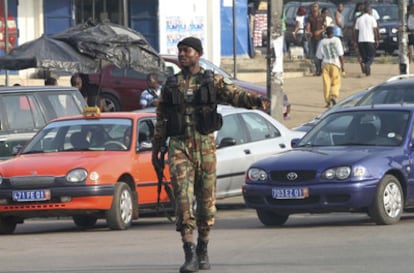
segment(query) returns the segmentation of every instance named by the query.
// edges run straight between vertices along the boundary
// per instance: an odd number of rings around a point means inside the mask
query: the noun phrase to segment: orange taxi
[[[155,122],[155,113],[129,112],[99,113],[92,110],[82,115],[56,119],[40,130],[15,158],[0,163],[0,234],[13,233],[17,224],[23,223],[24,219],[34,217],[71,216],[77,226],[84,228],[94,226],[98,218],[105,218],[109,228],[116,230],[123,230],[129,227],[133,219],[137,219],[141,210],[157,208],[158,194],[158,179],[151,162],[151,139]],[[163,188],[160,198],[161,207],[169,207],[169,199]],[[165,183],[169,183],[168,166],[164,169]]]

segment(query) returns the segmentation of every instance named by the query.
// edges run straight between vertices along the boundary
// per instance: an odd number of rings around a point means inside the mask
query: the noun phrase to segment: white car
[[[301,138],[305,133],[291,130],[264,112],[259,110],[251,110],[220,105],[217,110],[223,117],[223,126],[220,130],[216,132],[217,156],[217,186],[216,197],[219,199],[242,195],[242,186],[245,180],[245,172],[252,163],[276,153],[291,149],[291,140],[294,138]]]
[[[220,199],[242,195],[242,186],[245,180],[245,172],[252,163],[276,153],[291,149],[291,140],[294,138],[302,138],[305,132],[294,131],[289,129],[266,113],[260,110],[252,110],[224,105],[218,105],[218,111],[223,117],[223,125],[221,129],[215,133],[217,152],[217,184],[216,197]],[[154,112],[156,108],[146,108],[135,112]],[[147,133],[152,136],[153,132]]]

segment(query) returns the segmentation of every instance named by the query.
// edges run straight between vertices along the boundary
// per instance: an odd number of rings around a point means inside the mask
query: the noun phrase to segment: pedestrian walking
[[[341,28],[341,31],[344,27],[344,15],[342,13],[344,8],[344,4],[342,3],[338,3],[337,8],[334,15],[335,19],[335,25],[340,28]]]
[[[373,62],[376,53],[376,49],[379,45],[379,36],[377,20],[370,14],[372,10],[370,4],[365,4],[364,9],[364,13],[356,20],[355,27],[355,44],[358,48],[361,60],[361,69],[368,77],[371,73],[371,66]]]
[[[320,60],[316,58],[316,52],[319,43],[325,30],[324,19],[321,14],[319,9],[319,5],[316,1],[311,7],[311,15],[308,17],[306,25],[306,31],[310,36],[310,42],[309,46],[310,50],[310,56],[313,60],[315,68],[314,76],[321,76],[321,64]]]
[[[322,8],[321,12],[322,18],[323,16],[324,26],[325,28],[334,24],[334,20],[333,19],[330,15],[329,9],[326,7],[324,8]]]
[[[140,96],[140,102],[141,108],[144,108],[152,106],[157,106],[159,97],[161,92],[161,86],[158,79],[158,75],[155,73],[148,73],[146,81],[147,85],[147,89],[142,92]]]
[[[296,41],[297,45],[302,47],[304,52],[305,56],[308,56],[309,54],[308,39],[307,35],[305,31],[306,21],[306,17],[307,11],[305,6],[300,6],[297,11],[295,21],[296,21],[295,28],[293,32],[293,37]]]
[[[178,73],[168,78],[163,86],[157,110],[157,119],[153,142],[153,152],[152,156],[154,167],[158,168],[160,161],[160,153],[168,137],[168,158],[171,181],[174,191],[176,207],[176,229],[181,235],[185,257],[185,262],[180,268],[180,272],[196,272],[200,269],[210,269],[207,247],[209,240],[210,230],[214,224],[216,209],[215,205],[216,175],[216,146],[213,132],[219,129],[222,125],[222,117],[217,112],[217,103],[225,103],[240,107],[266,109],[269,105],[269,101],[264,97],[253,94],[238,88],[230,80],[203,68],[199,65],[199,60],[203,53],[202,43],[198,38],[188,37],[178,42],[178,57],[182,70]],[[194,242],[193,232],[196,228],[198,232],[197,246]],[[196,201],[197,207],[193,208]]]
[[[339,37],[343,43],[343,36],[344,20],[344,16],[342,13],[344,8],[344,4],[343,3],[339,3],[337,6],[337,10],[335,12],[334,17],[335,21],[334,36]]]
[[[318,49],[316,54],[317,58],[322,61],[322,74],[324,95],[324,99],[326,103],[326,108],[336,104],[336,101],[339,96],[339,92],[341,87],[341,72],[344,73],[344,62],[343,57],[344,53],[342,44],[340,39],[334,36],[334,27],[328,26],[326,30],[327,37],[321,40],[319,44]]]
[[[88,98],[87,94],[84,89],[83,86],[83,84],[81,76],[77,73],[76,73],[72,75],[70,79],[71,86],[78,89],[81,93],[87,103],[87,98]]]

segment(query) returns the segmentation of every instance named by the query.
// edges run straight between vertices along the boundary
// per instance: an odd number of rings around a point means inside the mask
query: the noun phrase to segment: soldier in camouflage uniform
[[[176,230],[181,233],[186,262],[180,267],[180,272],[195,272],[201,269],[210,269],[207,248],[210,229],[214,223],[215,208],[216,172],[216,146],[213,132],[221,128],[223,118],[217,112],[217,103],[228,104],[240,107],[265,109],[269,106],[269,102],[266,98],[252,94],[237,88],[230,80],[199,67],[199,59],[203,52],[201,41],[193,37],[188,37],[178,43],[178,56],[182,69],[179,73],[168,78],[162,90],[157,112],[157,120],[153,143],[153,161],[155,166],[158,161],[161,148],[169,137],[168,159],[172,183],[176,200]],[[193,231],[196,227],[198,231],[197,247],[193,242]],[[193,211],[194,195],[197,203],[196,212]]]

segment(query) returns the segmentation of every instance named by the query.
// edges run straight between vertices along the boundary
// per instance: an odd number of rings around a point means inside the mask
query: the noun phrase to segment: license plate
[[[309,196],[309,189],[307,188],[273,188],[272,191],[272,197],[275,199],[301,199],[308,198]]]
[[[15,201],[20,202],[24,202],[41,201],[50,200],[51,196],[50,190],[23,190],[21,191],[13,191],[12,194],[12,199]]]

